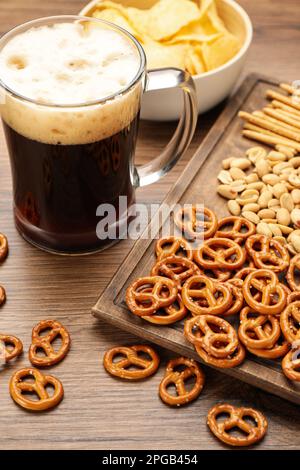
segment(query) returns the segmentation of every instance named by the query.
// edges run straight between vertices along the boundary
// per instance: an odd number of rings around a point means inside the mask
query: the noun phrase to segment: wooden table
[[[126,240],[103,253],[87,257],[68,258],[45,254],[27,244],[17,233],[13,225],[10,170],[5,142],[1,132],[0,147],[0,230],[7,234],[10,242],[10,255],[1,268],[0,282],[6,287],[8,300],[0,312],[1,331],[17,335],[22,339],[26,350],[30,343],[31,329],[40,319],[57,318],[68,328],[72,336],[72,348],[66,360],[51,369],[52,373],[62,380],[65,388],[65,399],[56,409],[48,413],[34,414],[23,411],[12,402],[8,392],[8,381],[13,371],[28,364],[27,355],[0,371],[0,449],[224,449],[206,429],[206,415],[209,408],[218,401],[254,406],[263,411],[269,420],[269,431],[265,440],[256,449],[297,449],[300,445],[300,411],[296,406],[206,368],[207,384],[201,396],[193,405],[180,409],[171,409],[162,404],[157,395],[157,389],[163,373],[163,367],[170,353],[160,350],[163,360],[162,368],[153,378],[141,383],[124,383],[107,376],[101,362],[104,351],[113,345],[135,343],[135,338],[106,324],[95,320],[90,314],[91,307],[130,249],[132,243]],[[300,71],[298,62],[300,39],[300,6],[298,0],[286,0],[283,7],[280,0],[254,2],[250,0],[240,2],[250,14],[255,28],[255,36],[244,74],[255,71],[284,77],[288,80],[299,79]],[[51,0],[44,2],[37,0],[0,0],[0,34],[22,22],[43,16],[78,12],[85,3],[80,0]],[[140,202],[160,202],[219,113],[220,108],[200,118],[198,128],[191,148],[169,175],[153,186],[137,191]],[[141,163],[153,157],[165,144],[174,128],[173,124],[144,123],[141,127],[137,161]],[[151,139],[155,131],[157,137],[154,145]]]

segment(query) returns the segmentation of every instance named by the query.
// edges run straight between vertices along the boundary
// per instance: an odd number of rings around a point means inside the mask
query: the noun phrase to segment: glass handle
[[[150,91],[173,88],[180,88],[184,96],[184,108],[176,130],[170,141],[160,155],[155,158],[150,162],[144,165],[135,168],[135,177],[134,186],[141,187],[156,182],[168,172],[175,164],[188,147],[193,137],[197,122],[198,113],[195,87],[194,82],[189,73],[179,69],[173,68],[167,69],[159,69],[148,72],[146,91]]]

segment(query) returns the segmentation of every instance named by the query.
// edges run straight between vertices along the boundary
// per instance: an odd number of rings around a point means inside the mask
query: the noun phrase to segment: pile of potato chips
[[[239,39],[228,31],[218,13],[214,0],[160,0],[149,9],[141,9],[130,7],[126,7],[121,4],[110,1],[99,2],[89,13],[90,16],[106,20],[116,24],[129,31],[142,45],[146,53],[148,68],[177,67],[189,71],[192,75],[200,74],[216,68],[227,62],[237,53],[241,46]]]

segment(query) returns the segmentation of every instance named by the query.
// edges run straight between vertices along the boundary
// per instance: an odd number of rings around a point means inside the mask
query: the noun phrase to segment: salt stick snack
[[[200,367],[194,360],[181,357],[168,361],[165,373],[165,376],[161,382],[159,388],[159,395],[163,402],[172,406],[180,406],[185,405],[196,399],[200,394],[203,388],[205,380],[205,376],[204,373]],[[194,384],[192,388],[188,390],[185,386],[185,382],[190,378],[194,378]],[[172,385],[174,385],[176,389],[176,396],[172,395],[167,389]],[[181,366],[185,368],[180,371],[176,369]]]
[[[207,424],[212,433],[220,440],[225,443],[232,446],[249,446],[261,440],[265,435],[267,431],[268,425],[267,421],[263,414],[255,409],[242,407],[238,408],[229,404],[218,404],[211,408],[207,417]],[[239,428],[243,436],[236,436],[229,433],[229,431],[234,428]],[[218,417],[223,414],[229,415],[223,420],[218,422]],[[254,422],[253,424],[246,421],[245,417],[251,417]]]
[[[53,320],[42,320],[33,328],[32,335],[32,342],[29,351],[29,359],[32,364],[37,367],[48,367],[58,363],[66,356],[70,348],[71,341],[69,333],[63,325],[57,321]],[[56,338],[61,338],[61,347],[56,351],[52,344]],[[43,350],[44,356],[38,354],[39,350]],[[47,330],[47,334],[41,334],[46,330]]]
[[[134,380],[138,380],[143,379],[152,375],[156,372],[159,366],[160,360],[158,355],[152,347],[145,345],[136,345],[127,347],[123,346],[112,348],[105,353],[103,360],[104,367],[108,373],[121,379]],[[116,362],[114,360],[117,356],[122,358]],[[142,357],[146,355],[148,358]],[[136,367],[133,369],[130,367]]]
[[[64,392],[63,387],[60,381],[51,375],[45,375],[37,369],[31,368],[25,368],[14,373],[10,381],[9,388],[12,399],[19,405],[24,408],[31,411],[43,411],[54,407],[59,404],[63,398]],[[50,397],[46,389],[47,385],[51,385],[54,389],[53,393]],[[33,393],[37,395],[38,401],[29,398],[27,393]],[[24,380],[31,377],[34,381],[33,383]]]

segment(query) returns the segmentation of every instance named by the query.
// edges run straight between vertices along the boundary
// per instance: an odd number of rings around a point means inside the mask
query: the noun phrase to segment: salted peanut
[[[257,182],[259,179],[258,175],[256,173],[252,173],[248,175],[247,175],[245,179],[245,182],[248,184],[250,184],[254,182]]]
[[[244,191],[243,191],[239,198],[236,198],[238,203],[243,206],[250,203],[256,203],[259,197],[259,193],[257,190],[253,189],[248,189]]]
[[[286,162],[282,162],[277,164],[273,167],[273,173],[280,175],[280,174],[284,169],[288,168],[292,168],[290,161]]]
[[[295,157],[290,160],[291,163],[294,168],[297,169],[300,167],[300,157],[298,156],[299,157]]]
[[[277,219],[265,218],[263,218],[259,221],[264,222],[268,224],[275,223],[277,222]]]
[[[280,177],[281,179],[283,175],[285,176],[289,176],[291,174],[295,174],[298,172],[292,167],[285,167],[287,168],[283,168],[280,173]]]
[[[276,215],[275,211],[271,209],[267,208],[260,210],[257,215],[262,219],[275,219]]]
[[[288,180],[294,187],[299,188],[300,188],[300,176],[296,174],[290,174]]]
[[[285,237],[281,235],[282,236],[274,236],[273,238],[274,240],[279,242],[280,243],[284,246],[287,244],[287,241]]]
[[[264,148],[259,146],[255,146],[255,147],[250,148],[246,151],[246,155],[252,163],[254,163],[259,160],[259,159],[264,158],[267,156],[267,152]]]
[[[233,180],[232,176],[231,176],[229,171],[223,170],[221,170],[218,175],[217,178],[220,182],[224,184],[228,184],[232,182]]]
[[[222,162],[222,166],[224,170],[229,170],[231,163],[235,158],[233,157],[229,157],[225,159]]]
[[[251,162],[247,159],[249,158],[236,158],[230,162],[230,168],[234,168],[235,167],[244,170],[248,169],[251,165]]]
[[[273,186],[276,184],[281,182],[281,180],[279,176],[272,173],[268,173],[262,177],[262,181],[265,183],[270,185]]]
[[[273,198],[269,200],[268,204],[268,208],[275,210],[273,209],[275,208],[280,208],[280,202],[277,198]]]
[[[300,251],[300,237],[299,233],[295,234],[295,232],[291,234],[290,238],[290,242],[293,247],[298,254]]]
[[[287,226],[290,224],[291,220],[291,216],[289,211],[285,208],[282,207],[276,211],[276,216],[278,223],[283,225]]]
[[[294,208],[294,202],[292,197],[289,193],[285,193],[281,195],[280,200],[280,205],[281,207],[287,209],[291,213]]]
[[[245,190],[247,186],[246,185],[244,181],[245,180],[236,180],[231,183],[230,182],[230,187],[239,193]]]
[[[260,209],[260,208],[259,204],[255,203],[248,203],[250,204],[246,204],[243,206],[243,210],[245,211],[249,211],[257,213]]]
[[[287,240],[289,242],[291,242],[292,237],[295,236],[300,236],[300,229],[297,229],[295,230],[288,235]]]
[[[283,234],[284,235],[288,235],[292,232],[293,232],[294,229],[293,228],[286,225],[285,225],[278,223],[278,225],[281,230]]]
[[[227,204],[228,205],[228,209],[231,214],[235,216],[239,216],[241,212],[241,208],[237,201],[235,200],[229,200]]]
[[[257,181],[255,182],[254,182],[247,184],[247,189],[254,189],[260,191],[266,187],[266,185],[261,181]]]
[[[273,194],[272,192],[268,190],[264,190],[259,197],[257,201],[261,208],[267,208],[268,206],[268,202],[273,198]]]
[[[292,210],[291,215],[291,219],[294,225],[298,228],[300,228],[300,209],[296,209],[296,208]]]
[[[237,167],[232,167],[231,169],[230,167],[229,173],[233,181],[234,180],[245,180],[246,174],[243,170]]]
[[[290,147],[281,145],[276,145],[275,147],[277,151],[278,151],[286,155],[287,158],[291,158],[296,154],[296,150]]]
[[[258,176],[261,178],[265,175],[271,172],[271,167],[267,160],[261,159],[257,161],[255,165]]]
[[[272,237],[272,232],[267,223],[263,222],[259,222],[256,227],[256,231],[259,235],[260,234],[264,235],[268,237]]]
[[[242,217],[243,217],[251,222],[255,223],[253,224],[258,224],[260,222],[260,218],[259,217],[256,213],[249,211],[242,211]]]
[[[300,189],[294,189],[291,191],[291,195],[294,202],[294,204],[300,204]]]
[[[272,150],[271,150],[266,157],[268,161],[272,161],[277,163],[282,162],[287,160],[287,157],[284,153]]]
[[[285,184],[283,183],[278,183],[273,186],[273,195],[278,199],[280,199],[281,195],[288,192],[288,191]]]
[[[291,255],[294,256],[298,253],[297,252],[291,243],[288,243],[286,246]]]
[[[229,186],[229,185],[222,184],[217,187],[217,193],[221,196],[227,199],[236,199],[237,195],[238,197],[238,192],[234,189]]]
[[[282,232],[279,226],[277,225],[279,224],[273,223],[269,223],[268,225],[270,229],[272,232],[273,236],[280,236],[278,237],[282,236]]]

